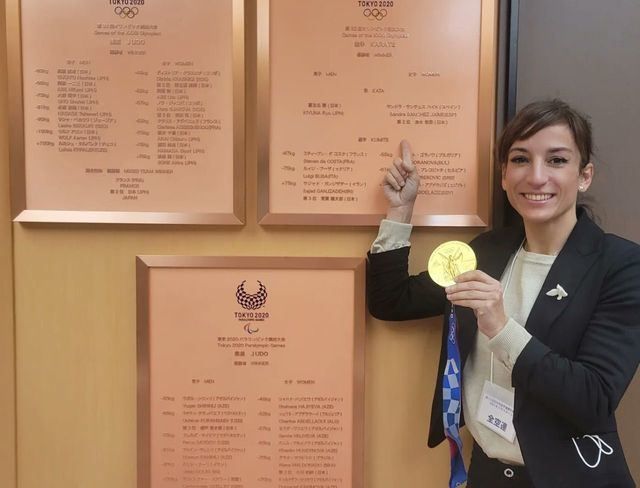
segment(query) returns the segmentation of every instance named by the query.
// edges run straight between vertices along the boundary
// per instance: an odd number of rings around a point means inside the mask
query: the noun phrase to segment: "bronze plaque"
[[[13,211],[17,221],[224,224],[241,224],[244,218],[244,13],[242,0],[193,1],[176,3],[168,0],[113,0],[93,1],[9,0],[12,109]]]
[[[412,221],[416,225],[489,226],[491,186],[491,157],[494,120],[495,68],[497,1],[429,0],[304,1],[298,0],[258,0],[258,70],[260,186],[260,215],[262,224],[377,225],[387,206],[380,187],[385,171],[397,154],[400,139],[409,139],[423,181]]]
[[[177,257],[143,256],[138,258],[138,488],[161,488],[195,486],[245,488],[318,486],[363,488],[364,285],[364,260],[357,258],[285,258]]]

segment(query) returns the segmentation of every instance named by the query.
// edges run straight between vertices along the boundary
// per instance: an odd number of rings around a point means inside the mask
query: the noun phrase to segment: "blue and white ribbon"
[[[449,484],[449,488],[455,488],[465,483],[467,479],[467,475],[462,454],[462,441],[459,433],[461,410],[461,386],[460,355],[457,338],[457,321],[454,307],[452,304],[448,322],[447,355],[447,360],[443,377],[443,421],[445,434],[449,441],[451,457],[451,474]]]

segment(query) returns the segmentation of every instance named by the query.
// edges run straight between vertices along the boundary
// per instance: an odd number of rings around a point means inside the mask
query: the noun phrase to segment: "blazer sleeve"
[[[569,359],[556,353],[534,336],[516,360],[512,373],[513,386],[529,395],[585,432],[608,426],[614,412],[637,368],[640,355],[640,247],[633,245],[632,249],[618,255],[603,279],[598,300],[579,345],[575,358]]]
[[[446,302],[446,296],[443,288],[434,283],[425,272],[410,277],[408,271],[408,259],[410,247],[404,247],[399,249],[373,254],[368,252],[367,281],[367,287],[368,307],[371,314],[378,319],[398,321],[415,319],[441,315],[444,310]]]

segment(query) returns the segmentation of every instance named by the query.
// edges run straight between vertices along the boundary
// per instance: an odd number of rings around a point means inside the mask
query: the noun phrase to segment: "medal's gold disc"
[[[432,280],[439,285],[443,287],[449,286],[455,284],[454,278],[462,273],[476,269],[477,262],[474,252],[468,244],[460,241],[448,241],[438,246],[431,255],[428,262],[428,272]]]

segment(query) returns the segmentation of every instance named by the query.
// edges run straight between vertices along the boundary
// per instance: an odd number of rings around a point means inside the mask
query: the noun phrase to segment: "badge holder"
[[[493,382],[493,376],[494,354],[491,352],[490,380],[485,380],[482,392],[479,406],[476,418],[480,423],[512,444],[515,439],[516,433],[513,424],[514,400],[514,392],[498,385]]]

